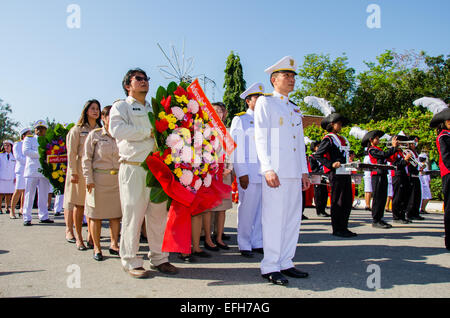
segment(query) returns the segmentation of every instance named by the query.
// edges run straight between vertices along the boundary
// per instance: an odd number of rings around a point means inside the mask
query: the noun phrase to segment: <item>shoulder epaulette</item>
[[[273,96],[273,94],[271,93],[267,93],[263,94],[263,96]]]
[[[237,116],[241,116],[247,113],[245,112],[241,112],[234,115]]]
[[[112,103],[115,104],[116,102],[125,101],[124,99],[118,99]]]

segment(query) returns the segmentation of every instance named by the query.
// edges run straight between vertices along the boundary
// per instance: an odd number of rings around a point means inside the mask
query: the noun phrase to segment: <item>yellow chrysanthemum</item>
[[[173,161],[172,158],[171,154],[169,154],[164,161],[166,164],[166,165],[170,165],[172,162]]]
[[[57,180],[61,183],[65,182],[64,181],[64,178],[62,177],[61,177]]]
[[[58,179],[59,178],[59,174],[57,172],[53,172],[52,174],[52,178],[54,179]]]
[[[182,170],[180,168],[176,168],[174,171],[174,173],[179,179],[182,175]]]
[[[189,112],[188,111],[187,107],[183,107],[183,112],[185,113]]]
[[[175,124],[170,122],[168,126],[170,128],[168,129],[174,130],[176,126],[175,125]]]
[[[166,116],[166,113],[164,112],[160,112],[158,116],[161,120],[162,119]]]
[[[178,103],[181,103],[188,104],[189,101],[187,99],[185,95],[181,96],[179,96],[175,95],[175,97]]]
[[[203,111],[203,119],[205,122],[209,120],[209,116],[208,116],[207,112]]]

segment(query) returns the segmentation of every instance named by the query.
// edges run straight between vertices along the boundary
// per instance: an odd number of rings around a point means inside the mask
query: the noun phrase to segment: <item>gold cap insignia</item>
[[[293,68],[294,64],[294,60],[292,59],[290,59],[290,64]]]

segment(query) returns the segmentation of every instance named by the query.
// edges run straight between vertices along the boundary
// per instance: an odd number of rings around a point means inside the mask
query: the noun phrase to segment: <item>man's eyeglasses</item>
[[[146,77],[136,76],[134,77],[136,81],[141,82],[139,81],[144,81],[148,82],[150,79],[150,77]]]

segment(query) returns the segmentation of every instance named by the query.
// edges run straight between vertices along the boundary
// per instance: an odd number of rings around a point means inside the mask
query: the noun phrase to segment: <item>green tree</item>
[[[13,139],[17,136],[17,132],[15,129],[18,127],[19,123],[11,119],[10,116],[12,112],[11,106],[7,103],[5,103],[1,98],[0,101],[0,141],[2,141],[6,139]]]
[[[305,56],[303,65],[299,67],[298,74],[299,78],[296,89],[291,95],[292,100],[298,104],[306,114],[315,115],[323,115],[320,111],[306,105],[303,101],[304,97],[309,96],[314,96],[326,99],[339,112],[347,115],[348,106],[350,102],[353,91],[355,87],[355,70],[348,66],[348,59],[346,55],[338,57],[334,60],[331,60],[329,55],[318,54],[310,54]]]
[[[246,83],[243,77],[243,72],[242,67],[239,56],[232,51],[231,52],[227,59],[225,71],[225,77],[224,86],[225,90],[223,98],[223,101],[226,106],[228,111],[228,115],[225,121],[225,126],[230,126],[231,121],[235,114],[246,110],[245,102],[239,96],[245,91],[246,87]]]

